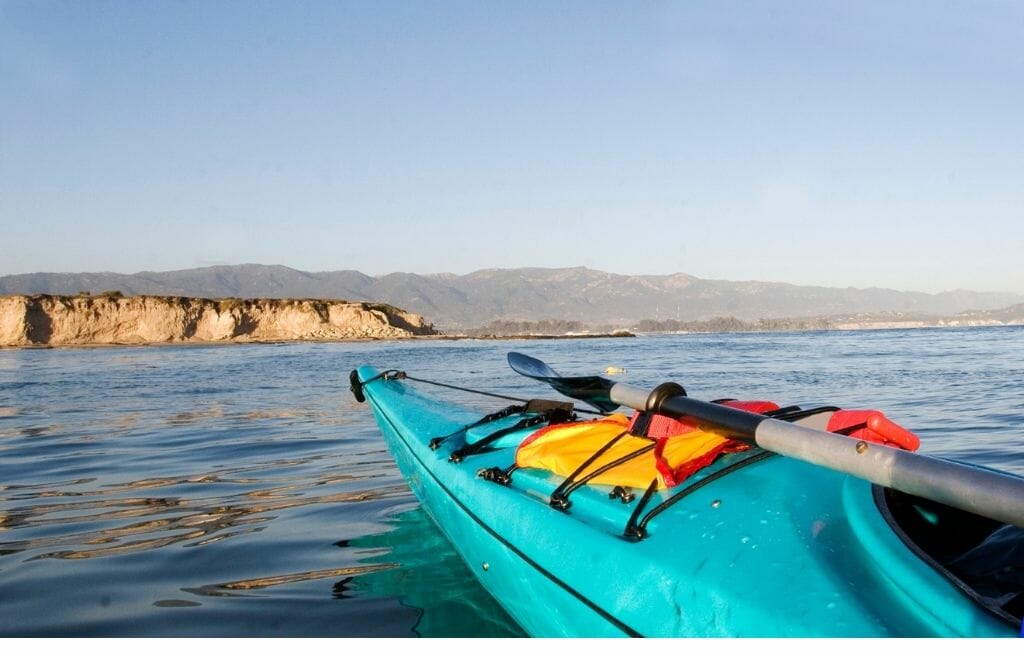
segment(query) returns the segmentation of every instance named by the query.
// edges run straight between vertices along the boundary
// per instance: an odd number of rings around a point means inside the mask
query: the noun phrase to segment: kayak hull
[[[952,583],[908,549],[887,524],[875,505],[870,483],[791,459],[773,457],[729,471],[731,460],[719,461],[675,489],[658,492],[647,510],[682,490],[692,491],[650,522],[647,538],[637,542],[622,534],[637,504],[608,498],[609,486],[587,485],[573,492],[567,512],[550,507],[548,497],[563,479],[541,470],[517,469],[508,487],[477,477],[480,469],[512,466],[514,449],[507,448],[468,457],[460,463],[448,462],[451,445],[432,450],[428,442],[477,420],[482,415],[424,394],[405,381],[377,379],[378,370],[363,366],[357,374],[396,464],[425,510],[447,536],[480,582],[529,635],[541,637],[690,636],[790,637],[1013,636],[1016,630],[970,600]],[[701,487],[691,488],[702,479],[712,477]]]

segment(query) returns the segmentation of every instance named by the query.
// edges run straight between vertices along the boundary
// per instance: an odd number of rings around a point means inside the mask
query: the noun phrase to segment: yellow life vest
[[[697,470],[709,464],[721,453],[746,449],[747,445],[727,438],[713,425],[698,422],[686,432],[654,440],[629,434],[630,419],[620,414],[613,414],[605,418],[584,422],[553,425],[540,429],[522,442],[516,452],[516,466],[546,469],[560,476],[568,476],[592,458],[584,473],[589,473],[635,452],[638,456],[601,472],[590,483],[646,489],[654,480],[658,480],[658,488],[673,487]],[[596,453],[610,443],[609,447],[594,459]]]

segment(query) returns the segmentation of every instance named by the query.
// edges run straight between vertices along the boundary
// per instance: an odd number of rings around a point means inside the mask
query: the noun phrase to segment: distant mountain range
[[[685,274],[632,276],[608,273],[581,267],[556,269],[532,268],[482,270],[464,275],[395,273],[374,277],[353,270],[311,273],[286,267],[250,264],[131,274],[101,273],[34,273],[0,277],[0,294],[70,294],[120,291],[127,295],[173,295],[216,298],[325,298],[388,303],[426,317],[444,331],[477,327],[495,320],[533,321],[547,319],[575,320],[595,327],[629,325],[644,319],[695,320],[728,316],[744,319],[773,318],[799,318],[884,312],[946,316],[968,311],[1004,309],[1024,301],[1022,293],[956,291],[934,294],[875,288],[864,289],[814,287],[771,282],[708,280]]]

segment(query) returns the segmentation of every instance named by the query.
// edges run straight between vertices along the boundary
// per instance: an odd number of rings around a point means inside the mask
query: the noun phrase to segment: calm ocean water
[[[922,451],[1024,474],[1024,327],[966,329],[669,336],[571,341],[409,342],[28,350],[0,350],[0,636],[273,636],[402,637],[516,636],[522,634],[472,578],[447,541],[419,509],[386,450],[367,406],[356,403],[347,389],[347,373],[360,363],[403,369],[416,376],[522,396],[552,396],[508,370],[504,354],[514,349],[543,359],[565,374],[598,374],[608,366],[625,368],[624,380],[649,387],[666,380],[680,381],[696,397],[770,398],[784,404],[876,407],[923,437]],[[453,397],[490,411],[502,406],[500,401],[455,393]]]

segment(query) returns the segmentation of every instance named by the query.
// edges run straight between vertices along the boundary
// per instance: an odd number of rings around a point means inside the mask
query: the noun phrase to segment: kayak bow
[[[516,448],[544,427],[544,415],[509,407],[488,416],[418,390],[403,373],[384,373],[365,365],[352,373],[353,390],[369,402],[386,441],[413,492],[486,589],[530,635],[547,637],[670,636],[820,637],[939,636],[1015,636],[1020,628],[1024,596],[997,598],[971,577],[989,570],[967,560],[995,557],[985,549],[986,538],[1015,533],[1010,527],[813,464],[754,449],[723,455],[676,486],[635,496],[630,489],[578,478],[568,491],[566,477],[546,470],[516,466]],[[614,384],[607,395],[616,403],[638,404],[633,397]],[[641,522],[646,534],[632,537],[627,531]]]

